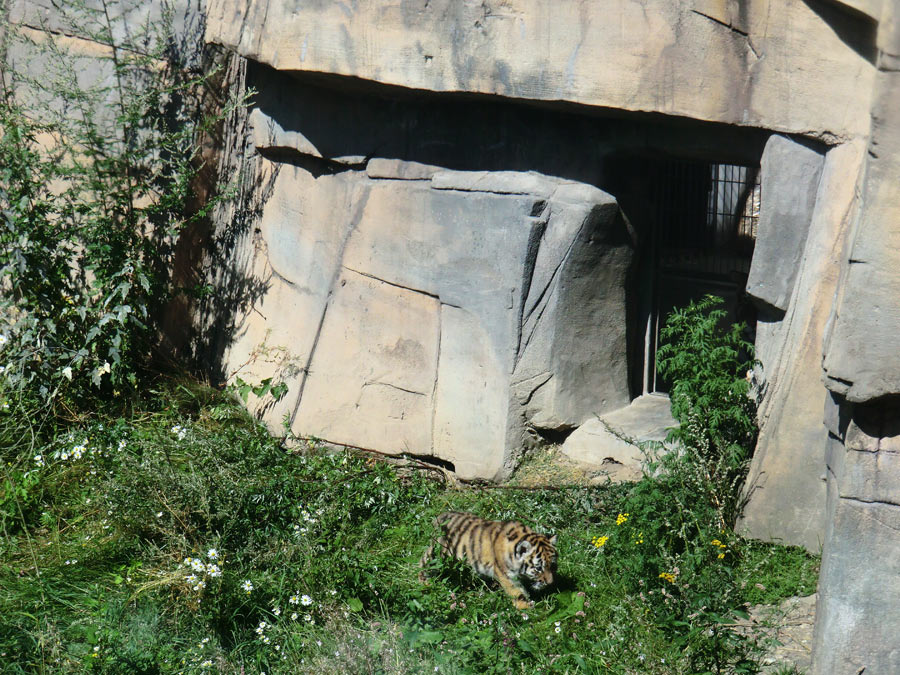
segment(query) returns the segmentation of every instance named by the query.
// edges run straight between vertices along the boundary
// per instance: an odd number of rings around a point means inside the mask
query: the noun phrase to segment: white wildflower
[[[308,595],[304,594],[305,595],[302,595],[300,600],[301,604],[305,606],[309,606],[313,604],[313,602],[312,598]]]
[[[45,465],[44,459],[43,459],[42,455],[39,454],[34,456],[34,460],[37,465],[37,466],[42,467]]]
[[[241,585],[241,588],[246,592],[244,593],[250,594],[254,590],[254,586],[250,580],[244,580]]]
[[[219,556],[218,551],[214,548],[210,548],[207,553],[207,557],[211,560],[216,560]]]

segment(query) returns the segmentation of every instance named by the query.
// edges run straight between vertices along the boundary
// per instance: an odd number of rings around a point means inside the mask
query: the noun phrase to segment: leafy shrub
[[[743,326],[723,327],[722,299],[708,295],[700,301],[671,312],[661,333],[663,343],[658,352],[660,372],[670,381],[672,413],[680,425],[669,432],[669,452],[658,455],[650,443],[646,448],[655,459],[650,466],[653,476],[635,485],[624,500],[615,527],[609,527],[598,541],[609,552],[628,562],[629,591],[647,600],[647,609],[680,648],[692,672],[755,672],[754,644],[733,628],[745,615],[746,596],[740,577],[747,573],[748,557],[758,559],[758,550],[750,548],[730,530],[740,511],[740,488],[756,438],[755,408],[745,374],[752,365],[752,345],[742,338]]]
[[[0,103],[0,284],[4,291],[0,306],[0,328],[5,397],[17,390],[45,404],[60,401],[77,404],[100,393],[132,389],[154,338],[153,323],[172,290],[170,276],[176,237],[190,217],[187,207],[192,181],[198,171],[196,134],[202,123],[191,106],[206,78],[188,73],[175,55],[168,17],[147,26],[121,26],[110,15],[124,16],[130,7],[110,8],[105,0],[101,3],[71,2],[58,9],[75,32],[103,47],[86,65],[84,57],[66,49],[67,41],[48,34],[37,40],[11,23],[2,27],[4,58],[15,44],[17,67],[4,70]],[[83,71],[87,67],[102,75],[99,83],[86,84]],[[39,72],[29,72],[31,62],[40,63]]]
[[[672,384],[670,397],[673,415],[680,425],[669,432],[669,440],[677,442],[686,452],[679,458],[688,472],[697,474],[684,480],[694,480],[719,512],[722,527],[731,527],[740,512],[739,496],[740,489],[757,436],[755,401],[749,396],[750,384],[746,375],[755,363],[752,359],[753,345],[743,338],[744,325],[722,326],[726,315],[721,298],[707,295],[702,300],[671,312],[661,333],[662,344],[658,352],[659,370]]]

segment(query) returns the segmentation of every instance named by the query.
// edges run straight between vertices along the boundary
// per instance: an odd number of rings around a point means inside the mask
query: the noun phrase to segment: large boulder
[[[269,378],[288,384],[288,394],[277,402],[266,398],[253,404],[275,430],[285,423],[297,434],[391,454],[407,453],[449,461],[462,478],[497,478],[507,475],[528,439],[526,427],[575,428],[595,412],[619,407],[628,401],[625,288],[633,247],[630,229],[613,198],[593,186],[527,172],[454,171],[390,158],[326,158],[338,170],[313,171],[305,158],[316,157],[305,137],[257,109],[250,115],[251,137],[264,157],[277,149],[279,162],[262,159],[260,172],[270,177],[271,190],[259,216],[253,248],[253,275],[264,281],[264,291],[242,314],[224,359],[228,375],[251,383]]]
[[[586,469],[606,472],[613,481],[636,480],[642,478],[645,462],[652,457],[645,450],[644,443],[650,441],[655,443],[658,450],[668,434],[669,430],[677,424],[672,415],[668,397],[659,395],[644,395],[636,399],[628,405],[608,413],[592,417],[567,437],[561,448],[561,452],[570,459]]]

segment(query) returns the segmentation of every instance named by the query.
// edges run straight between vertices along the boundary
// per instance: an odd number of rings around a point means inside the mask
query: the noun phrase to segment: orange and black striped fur
[[[512,599],[515,606],[521,610],[531,605],[526,586],[534,590],[539,590],[553,583],[557,556],[555,547],[556,537],[537,533],[518,521],[489,521],[468,513],[449,512],[438,515],[434,524],[444,532],[435,542],[440,548],[440,555],[451,556],[469,563],[479,575],[495,579]],[[420,561],[419,581],[426,583],[424,568],[432,556],[435,546],[434,542],[424,553]]]

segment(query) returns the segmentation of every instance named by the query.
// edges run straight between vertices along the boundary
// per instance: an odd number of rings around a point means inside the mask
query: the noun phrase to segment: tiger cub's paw
[[[527,609],[533,606],[535,604],[531,601],[530,601],[523,596],[520,596],[514,600],[514,606],[518,609],[522,610]]]

